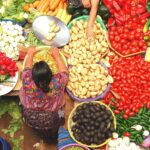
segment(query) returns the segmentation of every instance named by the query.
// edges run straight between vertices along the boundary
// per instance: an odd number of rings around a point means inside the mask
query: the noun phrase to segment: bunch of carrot
[[[65,16],[69,18],[70,18],[69,20],[68,18],[69,22],[71,18],[72,17],[70,15],[65,12],[62,11],[67,11],[66,10],[67,4],[66,0],[37,0],[32,3],[28,3],[24,5],[24,10],[28,12],[32,11],[33,10],[37,10],[37,11],[47,15],[54,16],[60,16],[57,18],[61,19],[60,15],[57,14],[60,14],[60,11],[61,9],[61,13],[64,13],[65,15],[69,15],[70,16]],[[69,23],[63,20],[61,21],[64,21],[65,23]],[[63,18],[65,18],[64,16]],[[62,15],[64,14],[61,14]]]

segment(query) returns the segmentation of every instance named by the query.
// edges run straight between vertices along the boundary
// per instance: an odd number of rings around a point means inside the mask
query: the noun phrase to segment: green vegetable
[[[144,40],[146,41],[150,38],[148,36],[144,36]]]
[[[15,135],[15,139],[14,137],[15,133],[19,130],[21,129],[23,122],[21,112],[19,105],[19,100],[15,98],[16,99],[12,98],[11,99],[9,98],[0,98],[0,119],[4,114],[8,113],[12,118],[12,119],[9,124],[7,129],[2,129],[2,132],[5,134],[9,135],[10,139],[11,143],[12,141],[13,149],[11,150],[20,150],[20,146],[19,141],[23,139],[23,136],[22,136],[18,138]]]
[[[82,10],[77,10],[73,13],[72,17],[74,18],[78,18],[76,17],[82,16]]]
[[[143,31],[144,33],[148,31],[149,29],[150,24],[150,20],[149,18],[144,26]]]
[[[147,42],[147,46],[150,47],[150,42]]]
[[[22,15],[24,12],[23,7],[25,4],[26,3],[25,0],[0,0],[1,7],[0,8],[1,11],[0,16],[1,19],[16,19],[16,21],[20,21],[20,19],[22,23],[26,18],[25,19],[23,15]]]
[[[111,14],[107,13],[103,15],[102,18],[102,19],[107,20],[109,19],[110,15]]]
[[[124,132],[129,132],[131,136],[130,135],[130,140],[133,142],[139,143],[138,144],[142,142],[144,138],[142,135],[144,130],[148,130],[149,131],[150,129],[149,124],[150,126],[150,121],[149,117],[150,119],[149,108],[148,110],[145,106],[144,108],[141,108],[137,115],[134,117],[129,117],[129,118],[125,120],[122,118],[122,114],[116,115],[117,123],[117,131],[120,136],[122,136]],[[137,125],[142,127],[141,130],[137,131]],[[136,129],[135,128],[136,126]]]
[[[150,2],[148,1],[146,5],[146,8],[149,13],[150,13]]]
[[[17,138],[10,138],[10,140],[13,144],[14,148],[13,146],[13,150],[20,150],[20,143],[24,138],[24,136],[21,136]]]
[[[6,17],[4,18],[7,19],[13,19],[17,21],[17,22],[21,22],[19,23],[26,21],[24,20],[28,18],[23,17],[25,16],[25,13],[23,12],[19,12],[21,13],[18,13],[14,15]]]
[[[36,0],[25,0],[26,3],[32,3]]]
[[[100,3],[98,10],[98,14],[100,14],[102,16],[105,14],[109,13],[109,11],[107,7],[105,5],[101,4]]]
[[[25,40],[25,45],[26,47],[31,46],[41,46],[45,44],[43,44],[37,39],[32,30],[31,29],[27,35],[26,42]]]
[[[82,11],[82,15],[89,15],[89,10],[87,9],[83,9]]]
[[[63,149],[65,150],[85,150],[83,148],[77,147],[72,147],[68,148]]]
[[[11,76],[7,75],[0,75],[0,82],[2,82],[6,80]]]
[[[75,8],[72,4],[68,4],[67,8],[67,12],[70,14],[73,14],[76,9]]]

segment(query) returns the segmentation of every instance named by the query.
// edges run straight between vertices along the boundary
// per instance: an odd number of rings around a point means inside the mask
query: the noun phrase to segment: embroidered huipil
[[[64,104],[64,93],[65,87],[67,83],[68,79],[68,74],[65,72],[59,73],[53,76],[50,83],[49,88],[50,86],[50,90],[48,93],[44,93],[40,88],[37,88],[37,87],[32,79],[32,70],[30,69],[26,69],[23,71],[22,78],[23,85],[20,91],[20,98],[22,105],[26,108],[34,109],[37,110],[41,110],[56,111],[61,108]]]

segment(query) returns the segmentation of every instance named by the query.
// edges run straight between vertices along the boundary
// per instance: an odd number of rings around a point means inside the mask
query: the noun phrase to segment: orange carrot
[[[47,2],[43,3],[43,5],[39,11],[42,12],[44,12],[47,7],[49,3],[49,1],[45,1]]]
[[[59,4],[58,8],[63,8],[64,2],[64,0],[61,0]]]
[[[48,0],[44,1],[46,0],[40,0],[39,5],[38,3],[37,10],[38,10],[42,7],[43,3],[44,3]]]
[[[33,4],[34,7],[37,7],[40,2],[39,0],[37,2],[36,0]]]
[[[67,7],[67,3],[64,3],[63,8],[64,9],[68,8]]]
[[[27,5],[24,5],[23,9],[26,11],[29,11],[30,8],[29,4],[25,4]]]
[[[55,10],[59,4],[60,0],[52,0],[50,4],[50,8],[51,10]]]
[[[49,7],[48,7],[43,11],[46,13],[50,12],[49,11]]]
[[[56,7],[55,12],[54,10],[51,14],[51,16],[56,16],[59,9],[57,8]]]
[[[50,15],[54,12],[50,11],[46,14],[49,15]]]

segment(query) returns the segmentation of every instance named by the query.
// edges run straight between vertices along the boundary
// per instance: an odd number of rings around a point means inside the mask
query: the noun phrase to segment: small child
[[[87,31],[86,33],[89,40],[90,38],[90,40],[94,39],[94,34],[93,30],[94,26],[94,21],[95,23],[98,8],[99,2],[101,0],[82,0],[82,3],[85,8],[91,8],[88,22]]]

